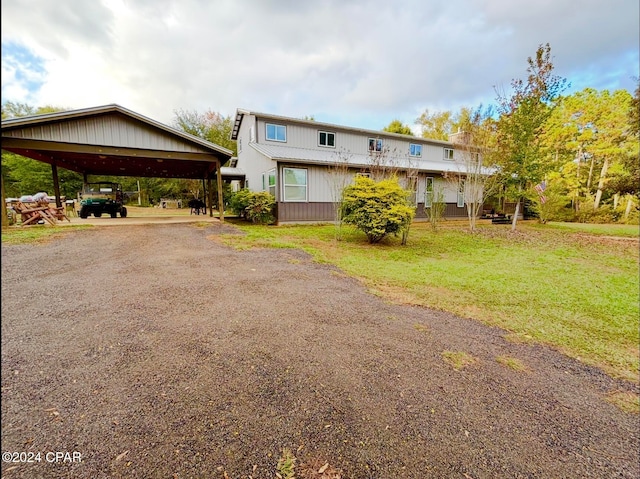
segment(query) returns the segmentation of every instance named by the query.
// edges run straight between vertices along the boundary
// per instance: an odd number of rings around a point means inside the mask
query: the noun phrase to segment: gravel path
[[[297,456],[298,477],[321,477],[303,473],[304,464],[318,468],[327,462],[340,478],[639,478],[639,416],[623,412],[604,399],[611,391],[639,392],[637,385],[619,381],[543,346],[511,343],[503,338],[504,331],[429,309],[388,304],[367,292],[360,283],[296,250],[235,251],[214,240],[220,232],[235,232],[231,226],[215,225],[162,224],[117,226],[76,231],[43,245],[2,245],[2,478],[273,478],[283,447]],[[477,359],[475,363],[459,371],[443,360],[443,351],[464,351]],[[529,370],[519,372],[495,361],[504,355],[519,359]]]

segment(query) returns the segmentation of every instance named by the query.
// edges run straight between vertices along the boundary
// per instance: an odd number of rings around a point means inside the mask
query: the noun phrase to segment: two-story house
[[[409,188],[415,191],[416,219],[425,219],[434,200],[446,203],[444,216],[448,218],[461,218],[467,215],[464,200],[464,176],[460,170],[461,162],[456,161],[460,153],[456,149],[457,143],[317,122],[312,120],[292,118],[238,109],[231,138],[238,142],[237,168],[246,174],[244,186],[253,191],[267,191],[275,195],[277,224],[335,221],[336,186],[347,186],[356,174],[375,175],[392,172]]]

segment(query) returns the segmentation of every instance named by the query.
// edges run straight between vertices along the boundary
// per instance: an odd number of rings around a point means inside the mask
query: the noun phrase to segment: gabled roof
[[[231,136],[231,140],[237,140],[239,129],[245,115],[251,115],[261,119],[290,123],[294,123],[307,126],[314,128],[320,128],[363,134],[374,137],[399,139],[406,141],[414,141],[417,143],[438,145],[439,146],[450,146],[454,144],[448,141],[431,139],[420,137],[387,132],[382,130],[372,130],[320,122],[313,120],[308,120],[264,113],[251,111],[243,109],[237,109],[233,128]]]
[[[104,106],[11,119],[2,121],[2,149],[77,172],[94,175],[108,175],[142,177],[189,178],[204,178],[210,176],[218,162],[224,164],[233,154],[228,149],[163,124],[115,104]]]

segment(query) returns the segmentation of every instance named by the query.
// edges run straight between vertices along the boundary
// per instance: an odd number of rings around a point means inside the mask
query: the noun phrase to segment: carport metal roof
[[[2,121],[2,149],[86,175],[204,179],[216,176],[216,171],[233,155],[230,150],[202,139],[167,126],[115,104],[105,106],[12,119]]]
[[[57,168],[60,167],[83,174],[86,181],[88,175],[196,179],[210,180],[215,177],[218,184],[218,206],[221,222],[223,218],[222,181],[222,165],[231,158],[233,152],[223,147],[165,125],[115,104],[104,106],[11,119],[2,121],[2,149],[52,165],[56,202],[60,206],[60,195]],[[235,171],[224,171],[230,179],[237,179],[243,172]],[[209,203],[211,216],[213,202],[212,189],[209,185]],[[3,200],[3,224],[6,224],[6,206]]]

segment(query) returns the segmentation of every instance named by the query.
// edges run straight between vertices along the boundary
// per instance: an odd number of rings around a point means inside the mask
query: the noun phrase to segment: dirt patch
[[[607,399],[612,393],[638,395],[637,385],[619,381],[546,347],[507,341],[502,330],[444,313],[414,306],[388,304],[330,266],[315,263],[301,250],[234,250],[208,238],[232,227],[213,224],[207,226],[182,224],[134,225],[78,231],[42,245],[2,246],[2,453],[41,453],[39,462],[2,462],[2,477],[9,478],[273,478],[284,447],[295,453],[299,473],[323,467],[342,478],[556,478],[637,478],[640,474],[638,416],[623,411]],[[475,359],[457,370],[442,357],[449,350]],[[526,373],[500,363],[499,357],[509,357],[526,367]],[[69,452],[58,460],[48,452]]]

